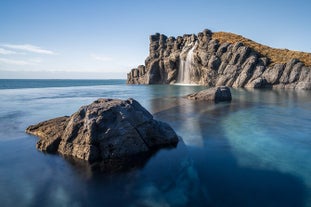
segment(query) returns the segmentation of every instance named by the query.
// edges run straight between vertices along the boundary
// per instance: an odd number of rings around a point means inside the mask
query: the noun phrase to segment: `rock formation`
[[[175,38],[166,36],[158,33],[150,36],[149,56],[145,59],[145,65],[141,65],[134,69],[128,74],[127,81],[128,84],[173,84],[177,83],[188,84],[197,84],[209,86],[219,86],[223,85],[231,87],[266,88],[276,88],[311,89],[311,54],[298,52],[288,51],[297,55],[291,55],[287,58],[275,56],[281,56],[286,50],[273,49],[259,44],[248,44],[253,42],[245,38],[237,42],[224,40],[219,38],[209,30],[205,30],[197,35],[186,35]],[[310,65],[305,65],[301,60],[291,57],[297,57],[306,61]],[[270,55],[266,50],[271,50],[275,54]],[[278,54],[279,50],[283,52]],[[263,48],[262,50],[257,48]]]
[[[38,124],[30,126],[25,131],[40,138],[36,146],[39,150],[51,153],[59,153],[66,156],[70,156],[91,162],[100,161],[105,161],[116,158],[116,159],[125,158],[143,153],[147,153],[155,149],[166,146],[173,146],[177,144],[178,138],[176,134],[168,124],[154,120],[152,115],[137,102],[133,99],[124,100],[114,99],[99,99],[88,106],[83,106],[75,113],[68,117],[61,117],[42,122]]]
[[[190,94],[186,96],[188,99],[195,100],[199,100],[213,102],[217,103],[220,102],[230,102],[232,99],[231,92],[229,88],[230,87],[222,86],[220,87],[215,87],[200,91],[196,93]]]

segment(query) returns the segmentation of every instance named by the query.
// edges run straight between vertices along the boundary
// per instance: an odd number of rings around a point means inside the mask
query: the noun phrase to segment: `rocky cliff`
[[[205,30],[195,35],[185,35],[176,37],[168,37],[162,34],[157,33],[150,36],[149,56],[145,59],[145,65],[141,65],[133,69],[128,73],[127,84],[197,84],[211,86],[219,86],[223,85],[231,87],[266,88],[276,88],[311,89],[311,54],[299,52],[271,48],[254,42],[241,36],[228,33],[213,33],[209,30]]]

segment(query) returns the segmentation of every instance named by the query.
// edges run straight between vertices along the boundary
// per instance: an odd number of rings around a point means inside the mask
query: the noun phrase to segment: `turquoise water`
[[[63,80],[45,80],[35,81],[15,80],[10,83],[0,80],[0,167],[0,206],[299,206],[311,206],[311,91],[253,90],[232,89],[233,99],[232,103],[210,104],[185,100],[182,96],[206,88],[201,86],[166,86],[162,85],[142,86],[126,85],[124,80],[95,81]],[[85,165],[69,161],[57,155],[45,154],[36,150],[35,145],[37,138],[23,133],[27,126],[44,120],[73,113],[82,105],[88,104],[100,97],[121,98],[133,97],[154,114],[155,118],[170,123],[182,140],[175,149],[161,149],[141,166],[134,170],[112,174],[95,172]]]

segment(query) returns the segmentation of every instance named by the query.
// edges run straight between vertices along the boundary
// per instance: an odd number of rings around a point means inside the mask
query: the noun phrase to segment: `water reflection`
[[[280,91],[274,91],[269,96],[265,96],[265,102],[262,106],[253,107],[251,111],[245,110],[230,114],[222,123],[226,139],[229,141],[233,153],[237,159],[239,166],[261,169],[273,170],[299,177],[303,181],[307,188],[311,189],[311,159],[304,159],[311,155],[310,144],[310,128],[306,123],[310,122],[310,110],[306,110],[311,105],[304,101],[307,104],[303,107],[299,107],[302,100],[310,98],[310,94],[298,92],[288,91],[283,92],[286,98],[280,99],[282,95]],[[309,190],[308,195],[308,204],[311,205],[311,194]]]
[[[239,93],[240,97],[233,100],[231,104],[208,105],[204,103],[184,103],[180,104],[155,114],[161,119],[169,120],[174,126],[183,139],[190,150],[191,167],[197,176],[200,188],[205,187],[203,191],[208,192],[205,198],[205,206],[264,206],[268,205],[277,206],[305,206],[306,202],[310,204],[306,199],[311,197],[306,194],[309,187],[305,180],[310,179],[310,169],[311,163],[303,162],[304,169],[296,169],[301,174],[279,168],[277,161],[283,160],[285,165],[289,165],[293,168],[300,165],[301,159],[311,154],[310,150],[299,147],[299,152],[294,162],[280,158],[284,153],[288,153],[288,157],[292,157],[291,151],[298,149],[290,143],[285,143],[286,146],[275,145],[273,137],[265,135],[255,127],[257,122],[251,119],[258,116],[262,119],[261,123],[269,124],[269,119],[273,119],[273,115],[265,110],[279,102],[286,105],[285,109],[298,105],[297,100],[305,97],[295,93],[287,96],[284,103],[284,99],[279,98],[279,92],[269,91],[264,92],[240,90],[233,93]],[[300,127],[305,141],[310,133],[310,128]],[[270,160],[266,166],[261,166],[266,159]],[[247,160],[249,164],[241,163],[241,160]],[[306,124],[306,119],[301,121]],[[292,132],[290,136],[296,136]],[[273,152],[268,151],[270,147]],[[262,142],[259,146],[257,142]]]
[[[107,159],[99,162],[91,163],[74,157],[68,156],[62,156],[79,174],[87,179],[91,178],[97,174],[103,175],[110,174],[123,173],[127,173],[131,171],[141,170],[146,164],[160,149],[154,149],[147,152],[142,153],[135,155],[129,156],[121,158]],[[163,148],[162,149],[167,149],[174,150],[175,146]]]
[[[310,91],[260,90],[252,90],[232,89],[233,101],[229,104],[209,104],[190,101],[179,97],[204,88],[179,86],[106,86],[96,87],[64,88],[60,90],[54,88],[5,91],[0,91],[0,103],[2,107],[0,123],[0,127],[8,131],[9,136],[4,132],[0,133],[0,202],[4,206],[205,206],[310,206],[311,191],[310,184],[310,150],[311,96]],[[126,98],[131,97],[136,99],[145,107],[154,113],[155,118],[169,123],[183,140],[175,149],[163,149],[152,155],[148,160],[132,170],[115,173],[99,173],[76,162],[72,163],[59,156],[45,155],[35,149],[36,138],[26,135],[23,131],[28,125],[57,116],[69,115],[82,105],[90,103],[100,97]]]

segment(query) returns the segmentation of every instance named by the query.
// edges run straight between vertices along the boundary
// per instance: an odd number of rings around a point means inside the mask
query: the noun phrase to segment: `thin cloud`
[[[11,49],[25,51],[39,54],[52,55],[56,55],[56,53],[50,50],[47,50],[34,45],[28,44],[4,44],[1,46]]]
[[[91,56],[91,58],[95,60],[105,62],[114,60],[112,58],[104,55],[93,54],[89,55]]]
[[[3,48],[0,48],[0,53],[1,55],[5,55],[18,54],[18,53],[12,50],[8,50]]]
[[[0,64],[3,63],[1,64],[16,65],[21,66],[32,65],[36,65],[40,63],[41,62],[43,62],[39,59],[35,59],[25,60],[17,60],[4,58],[0,58]]]

